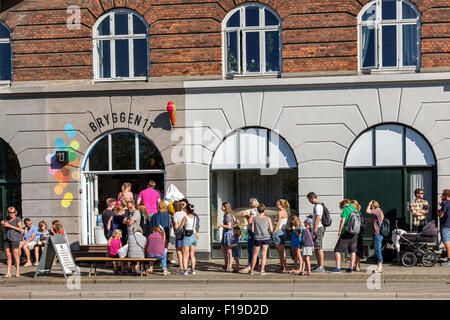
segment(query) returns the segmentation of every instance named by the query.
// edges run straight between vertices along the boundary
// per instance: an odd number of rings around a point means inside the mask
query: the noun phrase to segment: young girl
[[[123,206],[119,206],[115,208],[114,209],[115,215],[111,217],[109,221],[108,222],[108,230],[110,230],[111,237],[112,235],[114,231],[114,230],[118,229],[122,231],[122,245],[125,245],[127,242],[127,229],[125,211],[125,207]]]
[[[231,239],[231,244],[230,246],[232,250],[232,257],[234,258],[235,262],[235,270],[232,272],[239,273],[239,263],[240,253],[238,243],[242,237],[242,233],[240,227],[238,226],[234,226],[233,229],[233,235]]]
[[[122,246],[121,237],[122,239],[122,234],[121,230],[117,229],[113,231],[113,233],[111,238],[109,239],[107,249],[108,247],[108,256],[112,258],[119,258],[118,251]],[[118,275],[118,261],[114,261],[113,263],[114,269],[114,273]],[[125,263],[121,261],[121,270],[124,275],[125,272]]]
[[[121,190],[123,191],[119,192],[118,197],[116,204],[116,206],[119,206],[126,205],[126,204],[129,200],[133,200],[133,194],[131,191],[131,187],[132,187],[131,183],[126,182],[122,185]]]
[[[37,237],[38,235],[38,241],[37,246],[40,248],[41,252],[42,253],[45,247],[48,237],[50,234],[50,230],[48,230],[48,227],[45,221],[40,221],[38,225],[39,229],[38,230]]]
[[[314,249],[313,241],[312,236],[312,223],[313,225],[312,219],[308,218],[304,221],[305,227],[302,233],[303,249],[303,253],[304,261],[300,275],[305,275],[309,276],[311,271],[310,258]],[[307,268],[307,272],[304,272],[305,268],[305,264]]]
[[[64,235],[65,233],[65,232],[60,221],[58,220],[56,220],[52,222],[52,228],[50,232],[51,235]]]
[[[218,225],[217,229],[223,228],[223,232],[221,244],[221,250],[223,254],[224,258],[224,267],[219,268],[220,271],[225,271],[232,272],[232,251],[230,246],[231,238],[233,235],[233,231],[234,219],[232,214],[232,210],[229,202],[223,202],[221,208],[224,213],[223,224]]]
[[[291,274],[299,274],[303,267],[303,263],[301,254],[300,249],[302,238],[302,234],[303,230],[301,222],[297,216],[293,215],[290,219],[290,223],[292,232],[291,243],[291,248],[293,256],[294,264],[294,269],[289,272]],[[297,270],[297,265],[299,267]]]
[[[252,197],[249,201],[250,210],[244,214],[244,216],[247,221],[247,237],[248,235],[247,241],[248,259],[248,263],[247,267],[243,269],[243,271],[248,272],[252,269],[251,268],[254,246],[254,236],[251,230],[251,226],[255,217],[257,216],[258,212],[256,208],[258,207],[259,203],[257,199]],[[259,257],[257,260],[257,265],[259,265]]]

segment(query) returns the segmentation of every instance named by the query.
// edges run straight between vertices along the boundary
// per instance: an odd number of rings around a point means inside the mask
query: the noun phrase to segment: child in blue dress
[[[290,224],[292,232],[291,243],[291,249],[294,262],[294,269],[289,272],[291,274],[299,274],[301,271],[303,266],[303,262],[300,249],[302,240],[302,234],[303,230],[302,225],[300,220],[297,216],[293,215],[290,219]]]
[[[233,228],[233,235],[231,239],[231,244],[230,246],[232,250],[232,256],[235,262],[235,268],[234,273],[239,273],[239,264],[240,252],[239,248],[238,243],[242,237],[242,233],[240,227],[236,225]]]

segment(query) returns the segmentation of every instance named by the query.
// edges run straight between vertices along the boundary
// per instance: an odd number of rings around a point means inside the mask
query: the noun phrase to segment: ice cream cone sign
[[[167,111],[169,112],[171,123],[174,128],[175,125],[175,116],[176,106],[174,102],[173,101],[169,101],[167,107]]]

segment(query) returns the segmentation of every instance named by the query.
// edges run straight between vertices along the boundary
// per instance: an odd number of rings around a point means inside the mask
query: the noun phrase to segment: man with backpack
[[[356,259],[357,243],[357,238],[360,231],[361,223],[361,217],[360,213],[356,210],[348,199],[345,199],[338,204],[342,212],[340,216],[341,218],[338,234],[339,238],[334,250],[336,263],[336,268],[331,271],[333,273],[341,273],[341,255],[349,250],[351,256],[350,263],[350,267],[346,271],[350,273],[354,271],[353,268]]]
[[[312,272],[324,272],[324,255],[322,245],[324,235],[326,228],[331,224],[331,220],[329,212],[327,208],[319,200],[314,192],[308,192],[307,197],[308,201],[312,204],[314,204],[313,215],[309,216],[312,220],[313,224],[314,244],[314,249],[317,261],[317,267],[313,268]]]

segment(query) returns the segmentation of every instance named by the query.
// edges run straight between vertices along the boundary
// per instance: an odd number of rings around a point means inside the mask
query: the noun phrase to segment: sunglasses
[[[8,211],[8,213],[18,213],[15,211]]]

